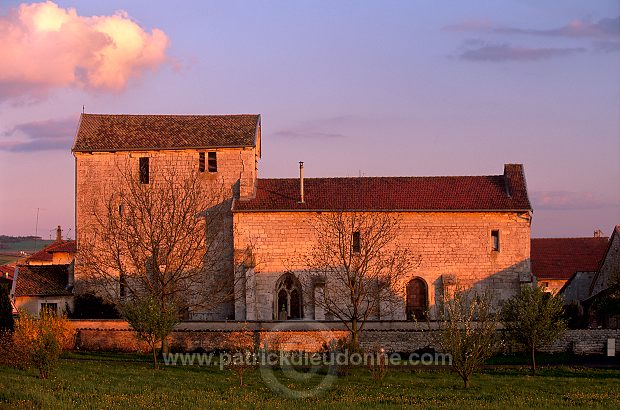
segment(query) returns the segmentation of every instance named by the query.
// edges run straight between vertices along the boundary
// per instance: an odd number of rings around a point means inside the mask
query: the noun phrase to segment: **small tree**
[[[121,314],[128,322],[136,332],[139,339],[146,342],[152,351],[153,365],[154,370],[158,368],[157,357],[157,344],[163,346],[163,342],[172,332],[175,326],[179,321],[177,309],[171,305],[163,306],[153,297],[149,295],[120,304],[120,310]]]
[[[555,341],[566,328],[566,323],[563,317],[563,301],[560,295],[553,296],[537,286],[528,286],[521,289],[518,295],[506,302],[502,311],[502,320],[510,338],[526,347],[530,351],[532,375],[536,373],[536,363],[535,356],[536,350],[544,345]]]
[[[9,293],[9,289],[8,284],[0,283],[0,332],[13,332],[14,328],[14,321],[12,313],[12,305],[10,299]]]
[[[496,350],[497,339],[496,332],[498,323],[492,310],[492,299],[488,292],[481,295],[468,294],[462,291],[457,291],[453,297],[445,303],[445,311],[439,323],[439,343],[443,350],[452,355],[452,366],[455,372],[462,378],[465,388],[469,388],[471,376]]]
[[[47,379],[56,368],[58,364],[58,360],[63,350],[71,347],[75,333],[75,331],[64,315],[58,315],[54,310],[43,309],[38,318],[30,315],[23,311],[20,312],[20,316],[17,322],[13,339],[13,343],[17,349],[26,352],[28,357],[23,358],[38,369],[40,378]]]
[[[384,311],[402,304],[405,280],[415,266],[419,265],[420,257],[398,246],[397,240],[400,228],[400,220],[394,215],[384,212],[341,212],[322,213],[311,221],[316,233],[316,240],[309,254],[302,263],[306,265],[305,287],[310,294],[318,283],[323,284],[323,291],[315,293],[313,303],[342,322],[350,332],[351,342],[355,349],[359,348],[359,338],[367,321],[372,317],[377,315],[380,309]]]

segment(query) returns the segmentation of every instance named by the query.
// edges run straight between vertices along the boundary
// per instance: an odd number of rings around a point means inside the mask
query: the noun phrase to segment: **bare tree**
[[[85,289],[92,289],[117,303],[125,297],[148,295],[159,301],[162,311],[174,305],[183,313],[191,308],[210,309],[232,298],[233,286],[232,271],[228,278],[219,274],[231,269],[225,265],[232,260],[231,244],[227,237],[230,222],[226,212],[230,209],[222,181],[212,180],[181,161],[151,161],[151,169],[146,178],[136,162],[117,162],[117,180],[95,197],[91,207],[90,224],[81,227],[78,242],[78,266]]]
[[[446,301],[444,305],[445,310],[439,323],[438,341],[443,350],[451,355],[453,369],[462,378],[465,388],[469,388],[471,376],[490,357],[495,353],[497,341],[496,333],[498,322],[493,311],[491,294],[487,292],[477,296],[474,292],[456,291],[452,298]]]
[[[400,227],[400,221],[396,216],[385,212],[343,212],[322,213],[311,221],[316,233],[316,241],[305,261],[307,272],[304,278],[306,288],[314,293],[314,305],[341,321],[347,328],[350,333],[352,346],[359,347],[359,338],[367,321],[399,306],[404,307],[403,299],[405,280],[411,273],[411,269],[419,264],[420,257],[412,255],[411,250],[399,248],[397,243]],[[314,291],[317,286],[323,290]]]

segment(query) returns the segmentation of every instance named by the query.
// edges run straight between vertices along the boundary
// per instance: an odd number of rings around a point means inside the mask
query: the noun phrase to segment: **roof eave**
[[[263,212],[445,212],[447,213],[454,212],[529,212],[533,209],[453,209],[455,210],[449,209],[319,209],[309,208],[307,209],[232,209],[233,212],[254,212],[258,213]]]

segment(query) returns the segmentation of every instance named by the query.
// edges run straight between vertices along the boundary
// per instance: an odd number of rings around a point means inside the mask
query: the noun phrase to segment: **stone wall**
[[[233,279],[232,252],[233,246],[231,203],[233,197],[254,195],[259,153],[254,147],[232,149],[140,151],[129,152],[75,153],[76,163],[76,222],[78,253],[76,257],[75,275],[77,292],[83,290],[85,275],[79,252],[81,244],[97,225],[95,214],[105,218],[105,204],[118,193],[118,187],[131,172],[136,178],[139,173],[139,157],[149,157],[149,164],[151,181],[155,180],[158,173],[174,171],[176,177],[182,178],[198,171],[200,152],[216,151],[217,155],[217,172],[208,172],[208,157],[205,158],[206,171],[198,174],[200,181],[217,196],[213,205],[220,204],[220,208],[227,211],[218,214],[222,219],[219,246],[227,251],[218,270],[218,280],[229,282],[232,287]],[[215,320],[231,318],[234,314],[232,302],[208,314],[194,312],[197,318]],[[114,289],[108,293],[115,293]]]
[[[322,344],[331,340],[347,337],[348,333],[340,322],[300,322],[186,322],[179,324],[171,336],[170,345],[176,351],[200,351],[225,350],[238,345],[238,341],[242,335],[251,333],[253,340],[263,347],[268,346],[274,349],[316,351],[321,349]],[[361,342],[363,347],[371,349],[378,345],[383,347],[389,352],[411,352],[429,347],[441,351],[436,340],[437,331],[433,323],[429,325],[410,322],[392,321],[394,322],[367,322],[367,330],[362,333]],[[119,320],[72,320],[78,331],[76,347],[81,350],[122,351],[147,351],[146,345],[138,341],[134,333],[125,321]],[[606,329],[580,329],[567,331],[552,345],[544,347],[541,351],[549,353],[569,352],[579,355],[590,354],[606,354],[607,339],[614,338],[620,342],[620,330]]]
[[[518,290],[521,282],[531,280],[530,261],[530,225],[528,215],[511,212],[400,212],[393,214],[400,219],[401,232],[394,245],[409,250],[412,255],[420,256],[420,265],[407,274],[409,278],[420,277],[427,283],[430,314],[435,316],[437,305],[442,301],[446,277],[454,278],[461,287],[491,288],[499,302],[512,297]],[[253,269],[238,274],[247,277],[246,287],[237,289],[238,298],[235,309],[235,320],[272,320],[274,316],[274,297],[276,281],[287,271],[302,275],[304,256],[309,254],[315,242],[313,223],[322,214],[315,212],[235,212],[233,216],[235,233],[235,252],[242,252],[251,244],[255,261]],[[403,294],[403,303],[399,310],[388,315],[382,315],[380,319],[395,320],[405,319],[405,299]],[[500,230],[500,252],[491,249],[491,230]],[[307,306],[302,316],[309,320],[318,318],[311,306]],[[310,300],[313,295],[306,289],[305,299]]]

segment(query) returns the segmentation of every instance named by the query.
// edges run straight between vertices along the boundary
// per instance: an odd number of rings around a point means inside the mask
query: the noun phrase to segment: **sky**
[[[355,176],[501,175],[504,163],[523,163],[533,210],[532,237],[590,236],[599,228],[608,236],[620,219],[620,1],[608,1],[394,1],[139,1],[89,0],[34,3],[0,0],[0,234],[52,236],[57,225],[62,225],[69,237],[74,237],[74,160],[70,151],[82,110],[88,113],[146,114],[224,114],[257,113],[262,115],[262,158],[259,165],[259,177],[297,177],[299,160],[304,160],[306,177]]]

